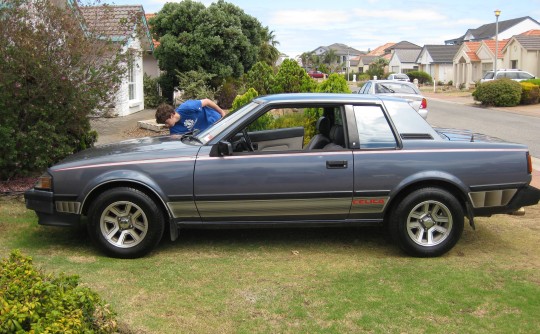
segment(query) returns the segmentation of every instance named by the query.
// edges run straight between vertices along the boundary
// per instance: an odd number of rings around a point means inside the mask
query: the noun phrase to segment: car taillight
[[[426,98],[423,98],[420,106],[420,109],[426,109],[427,107],[427,102]]]

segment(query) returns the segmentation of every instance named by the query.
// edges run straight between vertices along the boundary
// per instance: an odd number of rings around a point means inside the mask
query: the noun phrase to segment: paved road
[[[431,99],[428,104],[429,109],[428,122],[433,125],[441,127],[446,127],[467,129],[503,139],[507,141],[526,144],[529,148],[531,153],[534,157],[540,158],[540,118],[532,116],[509,112],[496,109],[490,109],[444,101]]]

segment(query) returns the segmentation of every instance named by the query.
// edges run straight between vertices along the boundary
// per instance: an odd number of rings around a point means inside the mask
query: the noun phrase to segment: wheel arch
[[[472,213],[470,210],[469,199],[467,195],[466,186],[458,180],[454,178],[445,178],[440,176],[435,178],[423,178],[414,180],[414,181],[402,183],[395,192],[390,194],[390,199],[388,204],[388,208],[385,213],[384,218],[385,222],[389,221],[390,216],[389,216],[394,209],[406,196],[415,191],[422,188],[433,187],[439,188],[447,191],[457,199],[467,217],[472,218]]]

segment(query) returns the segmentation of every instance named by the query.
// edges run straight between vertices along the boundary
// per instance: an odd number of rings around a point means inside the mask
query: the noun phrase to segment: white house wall
[[[143,52],[141,48],[140,39],[136,38],[131,40],[123,50],[125,52],[129,49],[134,55],[134,70],[136,86],[135,93],[135,99],[129,101],[129,84],[127,75],[122,81],[121,86],[116,95],[116,104],[113,112],[118,116],[124,116],[129,115],[144,109],[144,98],[143,75]],[[127,67],[127,63],[122,65]]]
[[[521,34],[524,32],[535,29],[540,29],[540,25],[536,23],[532,20],[531,19],[527,19],[502,32],[499,32],[499,36],[498,38],[499,40],[512,38],[512,36]]]

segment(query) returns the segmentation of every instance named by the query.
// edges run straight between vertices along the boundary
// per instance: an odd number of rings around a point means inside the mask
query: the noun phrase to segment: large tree
[[[160,45],[157,49],[155,54],[164,73],[161,79],[161,84],[167,96],[171,96],[173,88],[178,85],[177,71],[181,72],[194,71],[205,72],[213,76],[211,84],[215,89],[227,77],[239,78],[257,62],[261,44],[264,36],[268,36],[268,29],[263,27],[257,19],[247,14],[239,7],[221,0],[206,7],[201,3],[190,0],[185,0],[178,3],[166,3],[162,9],[150,22],[154,37],[160,41]]]
[[[92,145],[96,139],[95,132],[91,131],[88,116],[94,111],[107,105],[114,97],[110,92],[115,92],[124,75],[128,55],[120,52],[120,46],[98,31],[92,30],[83,21],[76,5],[57,7],[48,0],[0,0],[0,179],[8,179],[42,169],[74,152]],[[132,20],[126,20],[125,27],[133,27]]]

